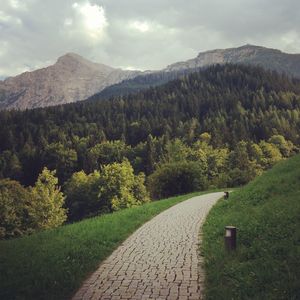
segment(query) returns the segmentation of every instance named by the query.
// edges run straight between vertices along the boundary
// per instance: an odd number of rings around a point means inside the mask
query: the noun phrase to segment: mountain
[[[296,78],[300,78],[300,54],[287,54],[275,49],[272,49],[259,46],[249,45],[244,45],[244,46],[236,48],[213,50],[199,53],[197,57],[183,62],[179,62],[170,65],[160,71],[149,74],[142,74],[134,78],[129,79],[105,88],[99,94],[95,95],[95,98],[108,98],[112,96],[126,95],[130,93],[135,93],[146,89],[152,86],[156,86],[161,85],[169,81],[199,70],[212,65],[229,63],[236,64],[258,65],[266,69],[274,70],[280,73],[284,73]]]
[[[76,54],[72,53],[68,53],[58,59],[54,65],[31,72],[26,72],[14,77],[8,78],[0,82],[0,109],[9,109],[13,108],[20,109],[24,109],[49,106],[73,102],[84,99],[100,91],[106,87],[119,82],[125,79],[131,78],[141,73],[140,71],[127,71],[110,67],[103,64],[95,63],[91,62]]]
[[[278,71],[280,73],[284,73],[292,77],[300,78],[300,54],[288,54],[275,49],[266,48],[261,46],[245,45],[241,47],[225,49],[219,49],[199,53],[197,57],[183,62],[174,63],[159,71],[149,71],[145,72],[135,71],[128,71],[117,69],[101,64],[91,62],[74,53],[69,53],[59,58],[57,62],[52,66],[31,72],[26,72],[20,75],[0,81],[0,109],[9,109],[13,108],[22,109],[50,106],[78,101],[86,99],[93,95],[92,99],[105,99],[114,96],[127,95],[131,93],[136,93],[152,87],[161,85],[167,82],[215,64],[235,64],[258,65],[266,69]]]
[[[186,69],[203,67],[215,64],[223,64],[227,63],[240,64],[258,65],[267,69],[274,70],[295,77],[300,78],[300,54],[291,54],[285,53],[279,50],[257,46],[247,44],[238,48],[220,49],[213,50],[199,53],[197,57],[183,62],[179,62],[168,66],[163,70],[168,72],[171,71]]]

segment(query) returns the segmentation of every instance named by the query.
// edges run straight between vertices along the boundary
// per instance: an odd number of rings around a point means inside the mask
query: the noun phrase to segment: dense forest
[[[89,98],[89,100],[93,100],[106,99],[112,97],[121,96],[125,96],[130,94],[134,94],[152,87],[163,85],[163,84],[181,77],[198,71],[202,68],[192,68],[190,69],[186,69],[170,71],[166,72],[167,71],[159,71],[147,74],[140,75],[130,79],[124,80],[121,82],[107,87],[102,91]]]
[[[213,187],[226,187],[244,184],[281,159],[288,157],[299,150],[300,140],[300,81],[295,79],[256,67],[236,65],[217,65],[185,76],[161,86],[150,88],[137,94],[102,100],[95,96],[89,101],[48,108],[23,111],[0,111],[0,177],[18,181],[32,191],[30,186],[47,184],[48,180],[40,181],[38,175],[58,178],[58,182],[66,198],[65,205],[68,210],[68,221],[76,220],[103,212],[139,204],[149,200],[148,190],[153,199]],[[2,193],[9,191],[11,183],[7,181],[3,186]],[[56,173],[49,172],[56,169]]]
[[[81,170],[92,171],[96,163],[91,154],[97,150],[104,141],[122,140],[131,150],[127,156],[145,159],[144,154],[149,135],[161,141],[158,148],[163,148],[168,140],[178,138],[189,145],[196,141],[201,133],[207,132],[212,136],[211,145],[215,147],[227,146],[230,150],[241,140],[257,142],[268,139],[273,135],[281,135],[296,145],[300,144],[299,130],[300,126],[300,84],[298,80],[293,80],[273,72],[268,72],[259,68],[244,66],[227,65],[212,67],[171,82],[163,86],[147,90],[136,95],[113,99],[65,105],[49,108],[24,111],[0,111],[0,176],[17,179],[27,185],[33,183],[44,166],[59,168],[58,174],[61,181],[65,180],[75,171]],[[146,172],[149,167],[146,163],[137,164],[137,170]]]

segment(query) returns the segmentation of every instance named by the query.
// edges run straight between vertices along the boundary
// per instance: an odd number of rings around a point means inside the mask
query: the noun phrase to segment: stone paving
[[[86,299],[109,299],[113,300],[128,299],[144,300],[149,299],[191,300],[202,299],[204,273],[201,268],[202,258],[197,254],[201,235],[199,240],[199,229],[211,207],[225,194],[221,193],[213,193],[192,198],[170,208],[158,215],[138,229],[101,264],[98,269],[83,285],[73,298],[73,300]]]

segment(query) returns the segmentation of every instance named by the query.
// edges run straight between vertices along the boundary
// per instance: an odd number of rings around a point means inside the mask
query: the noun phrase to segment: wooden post
[[[225,235],[224,239],[225,245],[225,249],[229,252],[230,252],[236,249],[236,227],[232,226],[226,226],[225,229]]]

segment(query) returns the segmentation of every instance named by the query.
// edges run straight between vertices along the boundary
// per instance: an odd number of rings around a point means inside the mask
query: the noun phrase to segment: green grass
[[[115,213],[93,218],[69,225],[13,240],[0,241],[0,299],[6,300],[15,299],[56,299],[68,299],[76,291],[87,276],[97,269],[99,263],[103,260],[123,241],[141,225],[162,211],[180,202],[197,195],[204,193],[194,193],[149,203],[142,206],[123,210]]]
[[[219,201],[210,212],[203,227],[204,233],[202,250],[205,257],[206,277],[206,299],[300,299],[300,154],[288,160],[282,162],[243,188],[233,193],[227,201]],[[224,228],[227,224],[238,227],[237,251],[233,253],[227,253],[224,249]]]

